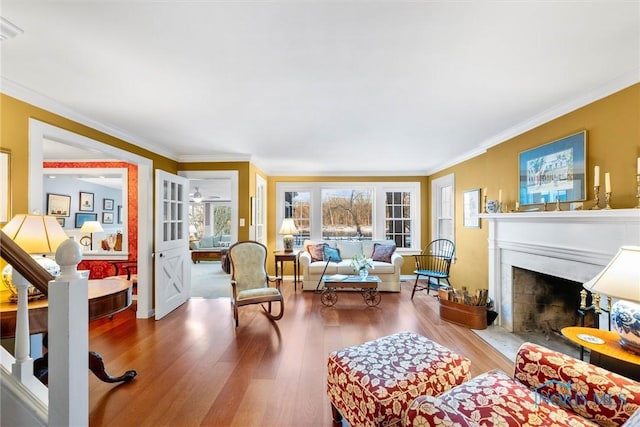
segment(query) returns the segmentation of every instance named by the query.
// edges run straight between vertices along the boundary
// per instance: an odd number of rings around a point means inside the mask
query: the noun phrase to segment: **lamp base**
[[[287,235],[283,237],[284,252],[293,252],[293,248],[294,240],[292,235]]]
[[[633,353],[640,354],[640,305],[627,301],[620,300],[614,304],[611,311],[612,320],[614,328],[620,335],[620,345],[626,350]]]

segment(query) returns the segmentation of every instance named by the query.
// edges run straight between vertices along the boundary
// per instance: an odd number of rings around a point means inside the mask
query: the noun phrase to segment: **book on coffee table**
[[[348,277],[349,277],[348,275],[340,274],[335,274],[328,277],[328,280],[333,282],[342,281]]]

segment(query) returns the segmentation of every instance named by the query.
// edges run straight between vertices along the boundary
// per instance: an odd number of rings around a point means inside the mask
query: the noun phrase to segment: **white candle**
[[[637,174],[640,175],[640,157],[638,157],[637,160]]]
[[[595,166],[594,177],[594,186],[599,186],[599,174],[600,170],[599,166]]]
[[[501,203],[502,195],[502,191],[500,188],[498,195],[498,202]]]
[[[519,202],[515,202],[515,207],[517,211],[519,208]]]
[[[605,173],[605,192],[610,194],[611,190],[610,175],[607,171],[607,173]]]

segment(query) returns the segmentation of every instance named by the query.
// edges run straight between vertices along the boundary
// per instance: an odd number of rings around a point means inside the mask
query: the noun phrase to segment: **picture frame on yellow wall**
[[[480,228],[480,189],[472,189],[463,192],[463,226],[467,228]]]
[[[520,153],[519,158],[519,205],[525,205],[561,202],[577,202],[586,200],[586,184],[587,180],[586,167],[587,130],[579,132]]]

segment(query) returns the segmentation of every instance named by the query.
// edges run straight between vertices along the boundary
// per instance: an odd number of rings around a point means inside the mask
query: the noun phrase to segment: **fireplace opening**
[[[579,347],[561,335],[561,330],[565,327],[583,325],[579,313],[581,298],[582,283],[577,282],[513,266],[513,333],[524,339],[574,356],[579,357]],[[584,326],[593,326],[593,317],[588,313],[584,320]]]

